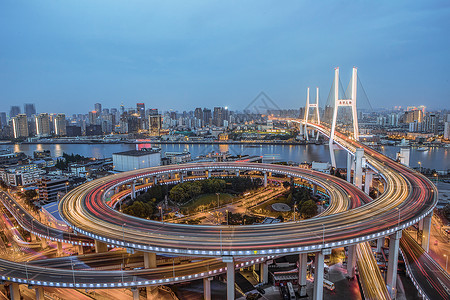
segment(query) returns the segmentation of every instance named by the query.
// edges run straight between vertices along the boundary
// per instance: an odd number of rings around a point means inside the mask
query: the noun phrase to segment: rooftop
[[[114,153],[112,154],[114,155],[133,156],[143,156],[155,153],[158,153],[162,150],[158,148],[147,148],[144,150],[131,150],[122,152]]]

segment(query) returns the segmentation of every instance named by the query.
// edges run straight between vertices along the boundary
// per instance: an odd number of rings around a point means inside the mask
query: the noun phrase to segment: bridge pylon
[[[310,103],[310,89],[308,86],[307,91],[307,97],[304,116],[305,126],[304,128],[306,140],[309,140],[309,137],[307,129],[307,123],[309,120],[309,116],[310,108],[314,108],[314,114],[316,118],[317,122],[317,124],[320,124],[319,103],[319,89],[317,86],[316,91],[316,99],[315,103]],[[318,140],[319,134],[318,130],[317,132],[316,136],[316,140]]]
[[[329,141],[329,145],[331,157],[333,167],[336,167],[336,163],[334,155],[333,144],[335,136],[336,124],[338,109],[340,107],[351,107],[352,112],[353,134],[354,139],[358,141],[359,139],[359,132],[357,112],[356,106],[357,86],[357,68],[353,67],[351,83],[351,94],[350,99],[339,99],[339,67],[335,68],[334,89],[334,108],[331,128],[331,132]]]

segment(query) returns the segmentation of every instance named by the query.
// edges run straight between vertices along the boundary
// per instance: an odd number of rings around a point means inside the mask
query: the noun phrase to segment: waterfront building
[[[13,118],[12,117],[13,137],[15,138],[28,137],[29,133],[28,131],[28,127],[27,116],[24,114],[18,114],[18,115]]]
[[[66,123],[65,114],[61,113],[59,114],[57,114],[54,119],[54,125],[55,135],[58,136],[65,136],[66,134]]]
[[[39,137],[44,137],[49,136],[51,135],[50,126],[50,118],[48,114],[49,113],[42,113],[36,116],[35,115],[35,119],[36,135]]]
[[[116,153],[112,153],[114,170],[117,171],[128,171],[157,166],[161,165],[161,149],[157,148],[145,148],[141,150],[133,150]]]

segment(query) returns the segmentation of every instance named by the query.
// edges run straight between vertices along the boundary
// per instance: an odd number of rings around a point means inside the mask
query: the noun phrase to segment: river
[[[229,145],[225,144],[220,145],[216,144],[209,145],[207,144],[138,144],[138,147],[160,147],[163,153],[167,151],[181,151],[186,150],[190,152],[193,158],[200,155],[204,155],[212,151],[228,151],[233,155],[243,154],[263,156],[265,161],[292,161],[297,163],[302,162],[320,161],[325,162],[330,161],[330,157],[328,145],[317,145],[313,144],[307,145],[257,145],[253,146],[238,144]],[[0,145],[0,149],[10,149],[16,152],[22,151],[31,156],[35,150],[50,150],[53,157],[61,156],[63,152],[78,154],[89,157],[102,158],[111,157],[113,153],[135,149],[137,145],[129,144],[13,144]],[[439,170],[445,170],[450,169],[450,148],[431,148],[427,151],[419,151],[416,149],[411,149],[410,165],[415,168],[420,160],[423,168],[429,168]],[[340,168],[346,168],[346,153],[342,150],[335,150],[336,155],[337,165]],[[394,159],[400,147],[392,146],[385,146],[380,151]]]

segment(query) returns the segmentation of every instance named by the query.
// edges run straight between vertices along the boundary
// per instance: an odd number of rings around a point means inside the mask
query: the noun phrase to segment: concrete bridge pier
[[[376,243],[377,243],[376,253],[377,251],[378,253],[382,251],[382,247],[384,246],[385,238],[386,237],[381,237],[379,238],[378,238]]]
[[[362,148],[357,148],[355,154],[355,165],[354,184],[360,189],[362,189],[362,169],[364,153],[364,149]]]
[[[347,155],[347,172],[346,176],[347,182],[351,182],[351,173],[352,165],[353,161],[352,156],[350,152],[348,152]]]
[[[267,172],[263,172],[264,176],[264,187],[267,187],[268,180],[267,177]]]
[[[106,252],[108,251],[107,246],[107,244],[99,241],[97,240],[95,240],[95,252],[97,253],[101,253]]]
[[[44,288],[41,286],[35,288],[35,299],[38,300],[43,300],[45,299],[44,292]]]
[[[429,250],[430,238],[431,222],[433,213],[431,211],[431,213],[423,218],[423,226],[422,243],[422,247],[427,253]]]
[[[301,253],[303,254],[299,254],[299,263],[298,261],[299,275],[298,281],[299,289],[299,293],[300,297],[302,297],[306,296],[306,287],[307,267],[307,253]]]
[[[355,274],[356,262],[356,245],[350,245],[352,246],[348,246],[348,250],[347,267],[347,276],[350,278],[354,278]]]
[[[331,254],[331,249],[324,249],[321,251],[319,251],[315,253],[315,264],[314,285],[313,300],[322,300],[323,298],[323,290],[324,268],[324,256],[327,255]]]
[[[58,241],[57,242],[57,256],[61,256],[63,253],[62,242]]]
[[[399,243],[402,233],[401,229],[393,234],[389,236],[389,250],[388,265],[386,281],[387,286],[390,294],[392,298],[395,298],[396,292],[396,287],[397,273],[398,263]]]
[[[131,199],[135,199],[136,197],[136,180],[133,180],[132,184],[131,185]]]
[[[11,283],[9,286],[10,295],[10,299],[13,300],[20,300],[21,298],[20,292],[19,285],[18,283]]]
[[[268,274],[269,274],[268,270],[268,266],[267,262],[262,262],[259,267],[260,269],[260,282],[265,284],[268,283]]]
[[[131,289],[133,296],[133,300],[138,300],[140,299],[139,292],[139,288],[135,287],[132,287]]]
[[[211,300],[211,284],[212,278],[210,277],[206,277],[208,278],[203,278],[204,297],[204,300]]]
[[[230,256],[225,256],[223,257],[222,258],[223,262],[225,262],[227,266],[227,300],[234,300],[235,298],[235,269],[234,258]]]
[[[371,185],[372,185],[373,175],[374,173],[370,170],[366,170],[365,177],[364,188],[364,192],[367,194],[369,194]]]

